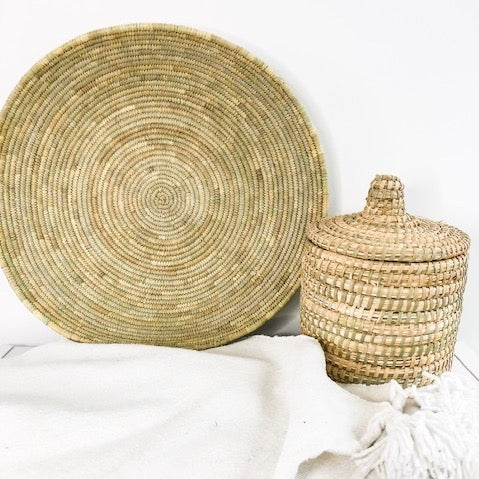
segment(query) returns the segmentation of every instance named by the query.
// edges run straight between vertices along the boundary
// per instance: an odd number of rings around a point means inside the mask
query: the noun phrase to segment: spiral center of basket
[[[99,214],[114,228],[115,234],[128,235],[128,243],[134,247],[146,241],[157,245],[158,249],[167,248],[178,243],[178,239],[190,235],[192,240],[201,228],[205,234],[208,230],[205,224],[212,213],[211,190],[214,188],[209,167],[199,175],[194,173],[196,159],[172,154],[168,149],[155,146],[125,157],[119,155],[117,163],[101,173],[98,181],[93,177],[91,188],[97,192]],[[111,158],[108,165],[112,165]]]
[[[167,185],[159,184],[155,187],[151,189],[153,190],[144,194],[149,195],[146,199],[151,215],[167,216],[174,213],[175,208],[179,206],[187,207],[185,204],[178,206],[179,200],[178,196],[181,192],[178,187]]]

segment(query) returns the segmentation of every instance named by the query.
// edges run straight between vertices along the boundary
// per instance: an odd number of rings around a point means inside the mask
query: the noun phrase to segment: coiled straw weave
[[[14,289],[29,308],[53,328],[73,340],[97,342],[131,342],[170,345],[202,349],[226,343],[257,328],[283,306],[299,286],[299,271],[307,224],[325,212],[327,201],[325,170],[319,143],[301,107],[281,80],[267,66],[242,49],[212,35],[173,25],[142,24],[110,28],[83,35],[54,51],[32,68],[14,90],[0,116],[0,243],[3,268]]]
[[[403,184],[394,176],[381,175],[372,182],[365,209],[360,213],[329,218],[313,223],[309,229],[309,242],[302,262],[301,325],[303,332],[317,338],[325,351],[328,374],[337,381],[372,384],[395,379],[401,383],[422,385],[428,383],[422,371],[438,374],[450,369],[462,307],[462,299],[466,278],[469,237],[454,227],[409,215],[404,210]]]

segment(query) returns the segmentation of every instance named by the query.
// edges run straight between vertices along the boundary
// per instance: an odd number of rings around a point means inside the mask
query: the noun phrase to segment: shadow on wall
[[[300,291],[298,290],[289,302],[269,321],[252,333],[256,335],[262,335],[273,336],[277,335],[284,336],[301,334],[300,328],[299,307]]]

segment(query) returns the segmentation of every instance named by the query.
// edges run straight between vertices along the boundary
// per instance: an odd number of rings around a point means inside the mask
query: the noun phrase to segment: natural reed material
[[[0,116],[0,241],[3,267],[12,285],[25,304],[54,329],[74,340],[100,342],[133,342],[205,348],[225,343],[256,329],[284,305],[299,285],[300,263],[308,223],[325,212],[327,201],[325,171],[321,149],[303,110],[282,81],[268,67],[247,52],[213,35],[171,25],[130,25],[92,32],[67,43],[36,64],[15,89]]]
[[[311,224],[308,232],[310,241],[304,253],[301,295],[301,325],[304,333],[318,338],[325,350],[328,373],[334,379],[341,382],[379,383],[394,379],[404,384],[425,384],[430,382],[421,375],[423,370],[437,374],[450,369],[462,306],[462,298],[466,277],[469,237],[459,230],[444,224],[408,215],[404,209],[403,186],[398,178],[390,176],[377,176],[370,188],[365,209],[360,213],[329,218]]]

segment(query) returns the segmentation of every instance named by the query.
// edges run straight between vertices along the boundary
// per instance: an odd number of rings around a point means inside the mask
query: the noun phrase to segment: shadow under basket
[[[337,382],[376,384],[394,379],[404,385],[426,385],[432,381],[423,375],[424,371],[437,375],[451,369],[466,279],[469,237],[455,227],[409,215],[404,211],[404,187],[397,177],[382,175],[375,178],[369,190],[366,207],[362,212],[324,219],[310,225],[308,232],[308,242],[303,256],[300,311],[302,333],[318,338],[325,351],[328,375]]]

